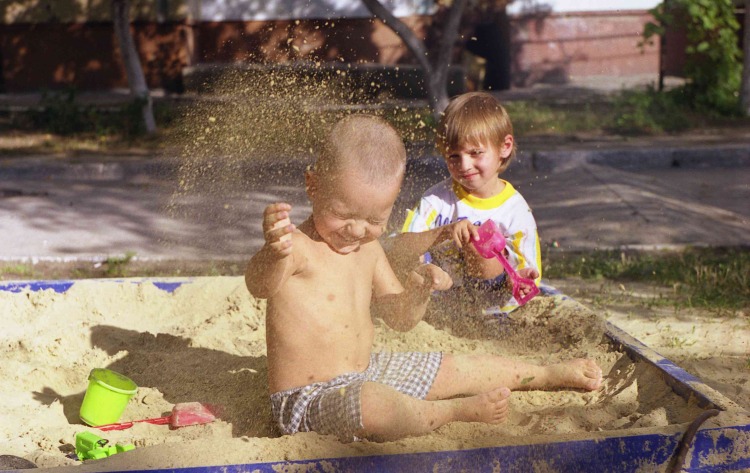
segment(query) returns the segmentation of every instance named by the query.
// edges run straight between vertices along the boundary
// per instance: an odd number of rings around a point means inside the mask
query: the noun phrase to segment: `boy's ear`
[[[505,137],[501,146],[500,155],[504,158],[508,158],[512,153],[514,146],[514,139],[512,135],[508,134]]]
[[[308,196],[311,200],[317,191],[318,183],[318,178],[314,171],[309,167],[305,172],[305,190]]]

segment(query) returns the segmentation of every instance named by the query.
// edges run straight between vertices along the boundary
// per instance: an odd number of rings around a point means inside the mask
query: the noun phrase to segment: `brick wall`
[[[300,20],[200,22],[192,25],[188,20],[159,23],[144,21],[133,22],[133,32],[150,87],[182,92],[182,67],[196,63],[252,61],[285,62],[307,59],[326,61],[360,61],[384,64],[413,63],[408,50],[392,31],[380,23],[364,18],[330,20]],[[618,12],[541,14],[512,17],[510,51],[512,85],[527,86],[540,82],[565,82],[573,77],[659,74],[658,44],[641,52],[637,45],[649,14],[643,11]],[[85,23],[21,23],[0,25],[0,88],[9,93],[72,85],[79,90],[107,89],[127,86],[124,70],[117,52],[111,22],[89,22]],[[430,19],[429,15],[402,18],[421,36],[425,36]]]
[[[613,12],[549,14],[537,14],[512,18],[512,44],[511,48],[513,85],[526,86],[540,82],[563,83],[574,77],[601,76],[621,76],[651,74],[657,75],[659,70],[659,45],[648,46],[642,51],[638,46],[645,23],[652,17],[644,11],[623,12]]]

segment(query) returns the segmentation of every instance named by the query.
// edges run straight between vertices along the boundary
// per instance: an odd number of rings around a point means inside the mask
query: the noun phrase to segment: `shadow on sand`
[[[195,401],[219,405],[221,409],[220,419],[232,424],[232,436],[271,437],[276,436],[271,419],[267,390],[267,365],[265,356],[252,357],[232,355],[218,350],[192,347],[190,339],[162,333],[154,334],[104,325],[91,328],[91,344],[113,355],[126,351],[127,355],[105,367],[116,372],[126,374],[140,387],[148,387],[159,391],[172,404]],[[44,392],[36,393],[36,398],[47,404],[56,398],[62,403],[65,416],[71,424],[80,424],[79,411],[85,392],[67,396],[62,396],[45,387]]]

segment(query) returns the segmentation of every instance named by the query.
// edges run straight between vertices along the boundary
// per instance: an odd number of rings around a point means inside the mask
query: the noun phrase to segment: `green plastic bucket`
[[[89,382],[79,413],[80,420],[91,426],[98,426],[118,422],[128,402],[137,391],[137,385],[131,380],[125,376],[107,369],[96,368],[91,370],[88,378]]]

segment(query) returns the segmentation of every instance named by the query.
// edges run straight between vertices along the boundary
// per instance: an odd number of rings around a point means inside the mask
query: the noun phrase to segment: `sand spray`
[[[168,207],[169,216],[188,222],[211,223],[215,231],[208,235],[197,233],[183,236],[214,254],[227,248],[227,257],[248,256],[263,243],[260,225],[263,209],[272,202],[285,201],[293,203],[292,222],[298,224],[310,211],[304,191],[304,170],[312,163],[322,137],[336,121],[350,113],[369,113],[383,117],[399,130],[406,143],[427,142],[428,128],[423,117],[428,116],[424,101],[395,101],[388,94],[377,94],[381,87],[375,76],[366,85],[351,72],[357,65],[310,62],[299,65],[252,64],[245,67],[227,68],[204,85],[205,94],[193,104],[185,108],[177,122],[175,140],[170,149],[177,150],[173,191]],[[231,254],[230,249],[240,239],[247,240],[247,251],[242,255]],[[404,217],[394,212],[394,221]]]

